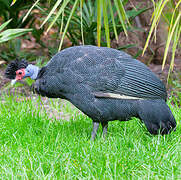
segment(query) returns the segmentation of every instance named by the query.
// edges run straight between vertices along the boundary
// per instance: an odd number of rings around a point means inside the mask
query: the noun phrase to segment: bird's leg
[[[101,122],[101,123],[103,130],[103,136],[105,139],[106,134],[107,136],[108,123],[109,122]]]
[[[99,127],[99,122],[94,122],[93,120],[93,128],[91,136],[91,139],[94,140],[97,133],[97,131]]]

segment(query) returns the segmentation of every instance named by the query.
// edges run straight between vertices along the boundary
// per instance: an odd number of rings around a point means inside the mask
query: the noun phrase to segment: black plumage
[[[10,79],[15,79],[16,75],[16,71],[23,68],[26,68],[28,65],[27,61],[25,59],[21,60],[17,59],[16,60],[11,62],[8,66],[5,72],[5,76]]]
[[[145,65],[124,52],[105,47],[87,46],[76,46],[65,49],[56,54],[48,63],[45,67],[41,68],[35,83],[34,84],[34,88],[37,93],[52,98],[62,98],[68,100],[93,120],[93,124],[92,139],[94,139],[99,125],[101,123],[103,127],[103,133],[106,134],[107,130],[108,122],[115,120],[126,121],[131,119],[131,117],[139,117],[143,123],[144,122],[148,130],[152,134],[169,134],[176,126],[176,122],[169,107],[166,105],[167,93],[164,85],[157,76],[148,69]]]

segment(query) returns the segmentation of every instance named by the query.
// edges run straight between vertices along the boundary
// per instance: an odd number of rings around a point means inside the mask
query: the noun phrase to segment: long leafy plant
[[[94,23],[91,27],[93,31],[97,36],[96,40],[99,47],[101,44],[101,35],[104,29],[107,45],[110,48],[110,29],[112,28],[116,39],[118,39],[118,31],[116,25],[116,19],[118,18],[122,27],[122,28],[127,36],[127,28],[129,24],[129,19],[123,6],[130,1],[126,0],[92,0],[94,1],[86,0],[56,0],[58,1],[49,0],[48,2],[54,3],[50,11],[47,16],[44,20],[41,26],[42,28],[51,18],[51,22],[47,29],[48,32],[53,25],[57,22],[57,20],[61,18],[61,23],[60,34],[62,35],[59,47],[61,49],[64,38],[70,28],[71,21],[75,15],[75,11],[79,17],[80,24],[79,28],[81,29],[79,34],[82,39],[83,44],[85,35],[84,30],[85,20],[84,22],[86,12],[84,12],[85,4],[87,5],[91,3],[91,2],[95,2],[96,6],[96,24]],[[180,47],[181,20],[181,13],[180,8],[181,0],[159,0],[157,1],[151,0],[153,4],[154,10],[151,21],[152,22],[150,30],[143,52],[144,53],[147,48],[149,43],[151,40],[153,33],[156,40],[156,32],[161,16],[165,19],[168,24],[168,35],[165,47],[165,52],[163,60],[162,68],[164,68],[169,49],[172,43],[172,57],[169,74],[173,70],[175,54],[177,47]],[[40,0],[36,0],[36,1],[32,7],[28,12],[24,19],[25,20],[31,12],[31,11],[35,6],[39,6],[38,4]],[[70,12],[66,14],[66,10],[67,6],[71,8]],[[64,20],[65,16],[67,16],[65,22]],[[13,0],[13,4],[17,1]],[[70,37],[73,34],[69,34]],[[167,10],[170,8],[170,11]],[[79,9],[79,12],[76,10]],[[110,14],[110,16],[107,15]]]
[[[11,19],[1,25],[0,28],[0,43],[2,43],[16,38],[17,37],[22,35],[28,32],[32,31],[32,29],[21,29],[23,28],[15,29],[8,29],[4,30],[7,25],[11,22]]]
[[[172,52],[172,57],[169,71],[168,78],[169,78],[170,73],[173,69],[174,65],[175,54],[177,47],[181,47],[180,35],[181,33],[181,0],[177,1],[171,0],[160,0],[157,2],[156,2],[153,0],[152,0],[154,7],[154,12],[153,12],[151,21],[152,21],[151,27],[147,39],[143,52],[143,55],[151,39],[153,33],[156,41],[156,33],[159,21],[160,21],[161,17],[163,17],[166,22],[168,26],[168,34],[166,43],[165,48],[164,56],[163,58],[162,69],[164,68],[166,61],[167,56],[169,51],[169,47],[171,46]]]
[[[98,13],[96,1],[92,1],[88,0],[86,4],[85,2],[82,9],[78,7],[76,10],[76,12],[71,19],[66,35],[74,45],[77,45],[81,43],[84,44],[89,44],[96,45],[97,33],[97,11]],[[117,11],[115,6],[113,6],[111,10],[113,10],[111,13],[110,8],[107,14],[107,15],[109,27],[109,41],[114,39],[115,37],[118,41],[118,34],[124,30],[121,24],[120,23],[118,18],[115,18],[113,23],[112,18],[112,13]],[[127,10],[126,13],[128,19],[131,25],[131,20],[135,18],[135,17],[149,9],[150,8],[144,8],[138,9],[140,8],[136,8],[131,10]],[[107,39],[106,32],[104,26],[104,19],[102,16],[101,22],[102,20],[101,32],[102,36],[101,37],[101,46],[103,46],[107,45]],[[67,21],[71,11],[71,7],[66,7],[64,13],[67,15],[63,16],[63,20],[64,19],[63,23],[66,24]],[[62,18],[57,18],[57,22],[61,23]],[[132,29],[129,25],[128,27],[127,25],[126,30]],[[80,17],[80,11],[82,15],[81,19]]]
[[[124,9],[124,4],[128,2],[127,0],[122,1],[118,0],[114,0],[113,4],[111,0],[95,0],[94,3],[95,3],[97,12],[96,11],[97,18],[96,16],[96,21],[97,43],[99,47],[101,44],[101,39],[102,27],[104,27],[104,30],[106,38],[107,46],[110,47],[110,20],[111,22],[116,39],[118,39],[118,35],[115,20],[115,12],[113,12],[113,7],[116,11],[116,13],[124,32],[127,36],[127,26],[129,22],[127,15]],[[51,30],[50,29],[56,22],[59,18],[64,18],[64,15],[68,15],[67,16],[66,24],[62,23],[65,22],[62,20],[61,28],[62,32],[60,32],[62,35],[59,47],[59,49],[61,49],[63,41],[68,30],[71,21],[74,16],[75,12],[77,13],[77,9],[79,9],[80,25],[82,41],[84,43],[83,21],[84,17],[84,4],[89,4],[92,2],[89,0],[86,1],[82,0],[74,0],[76,1],[68,0],[57,0],[47,16],[43,22],[41,26],[42,27],[46,24],[51,17],[51,22],[49,26],[48,25],[47,31]],[[70,10],[69,14],[65,14],[65,13],[67,6],[71,7],[71,12]],[[38,6],[38,4],[39,0],[37,0],[33,6]],[[109,21],[108,15],[108,11],[110,14],[110,19]],[[27,16],[30,12],[32,11],[28,11]]]

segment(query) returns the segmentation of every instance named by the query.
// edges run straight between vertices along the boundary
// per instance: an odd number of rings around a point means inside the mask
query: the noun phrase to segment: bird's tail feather
[[[150,133],[155,135],[160,133],[161,134],[169,134],[171,131],[176,129],[176,122],[174,117],[170,109],[164,100],[146,100],[144,101],[140,101],[138,114],[141,120],[145,123],[146,127]]]

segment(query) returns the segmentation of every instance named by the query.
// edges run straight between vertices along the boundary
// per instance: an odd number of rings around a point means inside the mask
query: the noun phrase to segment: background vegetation
[[[45,47],[41,40],[41,36],[44,31],[49,32],[54,25],[57,30],[57,38],[60,38],[59,50],[61,49],[65,35],[72,43],[72,45],[85,44],[91,44],[111,47],[111,40],[116,39],[118,42],[118,36],[122,30],[128,37],[128,31],[134,31],[137,27],[131,22],[142,13],[150,9],[152,9],[151,25],[144,48],[142,53],[144,53],[150,41],[152,41],[152,34],[156,41],[156,33],[160,19],[164,19],[168,27],[168,34],[167,41],[165,45],[165,51],[163,59],[162,69],[164,68],[170,45],[172,43],[172,55],[170,67],[170,70],[173,70],[174,64],[175,54],[177,47],[180,47],[180,39],[181,26],[180,22],[181,17],[180,6],[181,0],[164,0],[152,1],[152,6],[143,8],[135,7],[130,10],[126,10],[126,6],[130,3],[128,0],[92,0],[78,0],[74,1],[70,0],[57,0],[59,1],[50,0],[46,2],[39,0],[37,0],[33,5],[31,1],[22,0],[24,1],[14,0],[1,0],[0,3],[2,10],[0,15],[5,22],[11,19],[14,19],[8,23],[8,28],[21,28],[28,27],[33,29],[32,35],[41,46]],[[37,29],[36,20],[35,22],[36,17],[33,12],[36,8],[39,14],[44,17],[40,19],[40,25]],[[22,34],[13,35],[16,33],[12,31],[12,36],[15,37]],[[133,45],[127,44],[122,48],[126,48]],[[7,33],[3,32],[0,37],[11,32]],[[48,27],[43,28],[47,22],[48,23]],[[27,30],[22,32],[29,32]]]

